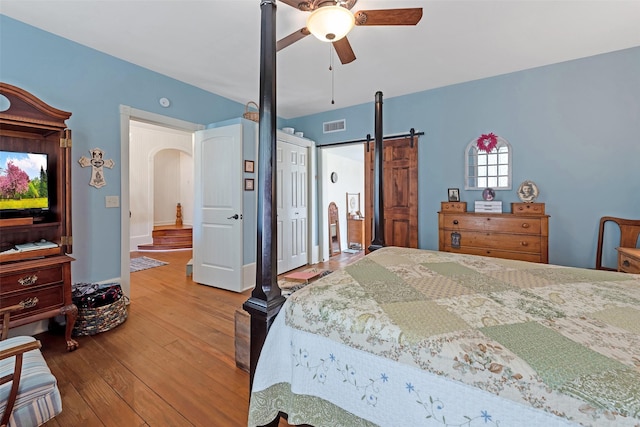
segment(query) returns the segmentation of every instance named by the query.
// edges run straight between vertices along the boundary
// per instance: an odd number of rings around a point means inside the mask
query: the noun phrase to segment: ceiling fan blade
[[[362,10],[355,13],[355,21],[356,25],[365,25],[369,26],[378,25],[415,25],[421,20],[423,12],[422,8],[407,8],[403,9],[391,9],[369,10]]]
[[[340,60],[342,64],[347,64],[355,60],[356,58],[355,54],[346,36],[344,38],[332,43]]]
[[[279,51],[292,44],[295,42],[300,40],[310,34],[309,30],[305,27],[304,27],[277,41],[276,46],[276,51]]]

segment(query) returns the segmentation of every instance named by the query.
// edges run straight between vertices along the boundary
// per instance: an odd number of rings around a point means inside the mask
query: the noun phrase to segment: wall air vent
[[[323,132],[324,134],[328,133],[345,131],[346,129],[346,119],[340,119],[342,120],[338,120],[329,122],[324,122],[323,125]]]

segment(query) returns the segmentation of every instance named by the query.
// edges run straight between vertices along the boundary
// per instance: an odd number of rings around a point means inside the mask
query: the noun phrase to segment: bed
[[[457,425],[604,425],[637,426],[640,422],[640,276],[427,250],[386,247],[299,290],[288,299],[271,328],[255,373],[250,408],[249,426],[268,424],[280,412],[287,413],[290,424],[333,425]]]
[[[258,218],[256,286],[243,307],[251,316],[250,376],[251,392],[248,424],[276,426],[281,415],[287,414],[289,423],[322,426],[508,425],[523,426],[601,425],[640,426],[640,275],[557,266],[417,249],[385,247],[381,174],[382,132],[382,99],[376,94],[375,123],[374,202],[372,252],[358,262],[314,282],[284,300],[276,281],[274,170],[275,158],[275,0],[261,0],[260,116],[258,182]]]

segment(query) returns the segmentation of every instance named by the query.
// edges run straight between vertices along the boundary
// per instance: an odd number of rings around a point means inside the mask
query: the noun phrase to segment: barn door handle
[[[236,214],[232,216],[227,218],[228,219],[236,219],[234,220],[242,219],[242,215],[240,215]]]

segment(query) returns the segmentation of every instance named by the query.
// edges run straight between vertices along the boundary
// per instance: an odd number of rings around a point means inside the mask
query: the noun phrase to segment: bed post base
[[[267,300],[260,299],[253,296],[246,301],[243,305],[243,309],[250,314],[250,384],[252,387],[257,362],[270,327],[283,304],[284,304],[285,298],[279,295],[273,299]]]
[[[384,244],[373,244],[373,243],[367,247],[370,252],[372,252],[379,249],[384,247]]]

